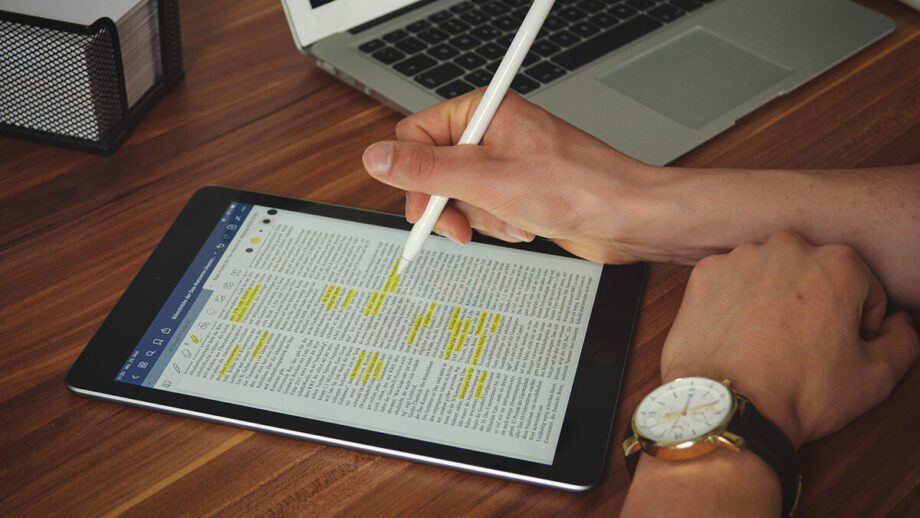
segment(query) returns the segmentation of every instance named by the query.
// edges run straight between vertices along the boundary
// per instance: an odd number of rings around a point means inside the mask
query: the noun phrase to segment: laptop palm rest
[[[701,27],[696,27],[598,77],[603,83],[688,128],[698,129],[792,74],[793,70],[759,56]]]

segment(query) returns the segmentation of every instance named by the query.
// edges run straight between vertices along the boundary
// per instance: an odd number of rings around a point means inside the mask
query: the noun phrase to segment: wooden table
[[[429,515],[610,516],[620,509],[629,482],[623,462],[613,447],[604,484],[590,493],[571,494],[81,398],[66,391],[63,376],[193,191],[206,184],[221,184],[397,213],[402,211],[403,194],[373,182],[362,170],[360,155],[369,142],[391,137],[400,115],[328,76],[295,50],[278,0],[185,2],[180,3],[186,79],[155,106],[121,149],[110,158],[0,137],[0,516],[212,515],[381,516]],[[867,0],[862,2],[898,21],[896,32],[790,95],[776,100],[677,162],[681,166],[794,167],[862,167],[920,162],[920,15],[893,0]],[[833,436],[802,448],[805,486],[799,516],[920,516],[920,451],[917,430],[920,401],[920,370],[914,367],[887,402]],[[621,437],[638,399],[657,384],[659,351],[677,310],[689,272],[685,266],[652,266],[613,437]]]

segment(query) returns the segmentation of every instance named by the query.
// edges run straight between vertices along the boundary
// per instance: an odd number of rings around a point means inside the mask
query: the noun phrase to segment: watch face
[[[718,428],[728,417],[733,407],[734,397],[730,390],[723,384],[707,378],[690,377],[675,380],[663,385],[652,392],[640,403],[634,418],[635,427],[641,436],[659,443],[677,443],[700,438]]]

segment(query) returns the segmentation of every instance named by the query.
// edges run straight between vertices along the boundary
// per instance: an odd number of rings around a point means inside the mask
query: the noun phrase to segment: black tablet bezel
[[[223,402],[115,381],[117,374],[231,202],[254,204],[405,230],[411,229],[404,217],[224,187],[212,186],[198,189],[67,374],[67,385],[74,393],[345,446],[571,490],[587,490],[602,479],[607,450],[629,347],[646,274],[644,265],[604,266],[552,466],[526,461]],[[549,241],[538,239],[532,243],[512,244],[478,235],[473,240],[483,243],[559,255],[570,255]]]

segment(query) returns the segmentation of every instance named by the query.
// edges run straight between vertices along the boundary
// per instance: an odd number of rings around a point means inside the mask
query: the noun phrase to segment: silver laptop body
[[[894,21],[847,0],[712,0],[663,26],[524,95],[531,101],[625,153],[650,164],[664,165],[733,125],[735,121],[779,95],[789,92],[894,30]],[[445,100],[439,95],[357,47],[459,4],[460,0],[418,1],[396,17],[387,16],[363,25],[357,30],[339,32],[299,49],[313,58],[320,67],[371,96],[408,115]],[[307,0],[282,0],[297,41],[297,30],[288,4]],[[337,0],[331,0],[322,8],[331,9]],[[615,7],[616,1],[605,2]]]

